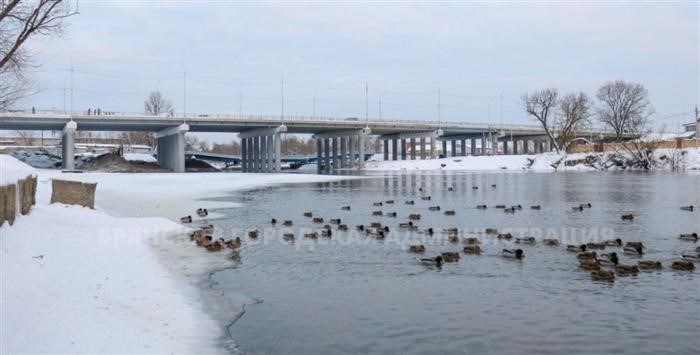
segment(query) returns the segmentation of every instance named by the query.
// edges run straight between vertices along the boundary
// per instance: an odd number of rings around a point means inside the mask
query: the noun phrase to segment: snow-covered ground
[[[125,160],[130,161],[141,161],[151,163],[157,163],[157,159],[151,154],[143,153],[124,153],[123,156]]]
[[[437,159],[415,160],[377,161],[368,161],[365,165],[367,170],[375,170],[379,171],[388,170],[405,170],[409,171],[420,170],[523,170],[528,164],[528,159],[532,159],[535,156],[523,155],[497,155],[495,156],[477,156],[453,157]]]
[[[7,155],[0,155],[0,169],[2,176],[12,179],[26,172],[37,173],[39,180],[36,205],[28,215],[18,217],[12,227],[7,224],[0,227],[0,353],[35,353],[39,352],[82,353],[108,352],[117,353],[214,353],[223,352],[221,323],[234,317],[250,299],[205,292],[197,287],[203,274],[213,269],[227,265],[224,254],[209,254],[193,246],[186,234],[190,230],[176,222],[181,215],[192,214],[198,207],[211,208],[234,204],[201,200],[236,190],[285,183],[338,180],[346,177],[287,174],[227,174],[217,173],[175,174],[169,173],[119,174],[99,173],[69,174],[54,170],[35,170]],[[58,204],[48,205],[53,177],[75,180],[97,182],[96,210]],[[217,303],[224,311],[214,314],[205,311],[205,303]]]

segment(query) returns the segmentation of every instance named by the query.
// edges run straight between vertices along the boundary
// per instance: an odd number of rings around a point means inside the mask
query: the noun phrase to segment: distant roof
[[[682,124],[682,126],[688,126],[695,125],[699,122],[692,122],[688,123]]]

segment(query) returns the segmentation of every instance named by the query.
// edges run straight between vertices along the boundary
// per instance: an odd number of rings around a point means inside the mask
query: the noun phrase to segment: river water
[[[603,353],[636,354],[678,353],[697,354],[700,347],[700,269],[694,273],[673,271],[669,263],[700,244],[677,239],[680,233],[700,232],[700,212],[681,211],[680,205],[700,205],[700,175],[661,173],[425,173],[384,173],[340,182],[287,185],[234,193],[221,199],[245,204],[243,208],[218,210],[226,216],[213,222],[219,231],[243,237],[244,243],[237,266],[214,274],[215,290],[245,295],[263,302],[248,306],[246,313],[228,329],[242,351],[252,354],[273,353],[459,353],[482,354]],[[614,283],[592,282],[589,273],[580,269],[574,253],[567,252],[564,244],[615,239],[643,241],[647,248],[643,260],[660,260],[665,268],[628,277],[617,277]],[[407,249],[410,244],[425,244],[425,258],[446,251],[460,251],[463,244],[452,244],[439,230],[458,226],[462,237],[479,237],[483,255],[461,255],[461,260],[436,269],[421,265]],[[340,218],[351,227],[349,232],[335,231],[331,238],[307,239],[301,235],[321,227],[302,215],[306,210],[326,219]],[[485,227],[511,232],[515,236],[536,235],[536,245],[520,245],[484,234]],[[355,231],[353,226],[377,221],[391,227],[386,239],[379,240]],[[400,231],[397,224],[407,221],[408,213],[421,213],[420,229],[434,227],[436,235]],[[499,256],[502,248],[523,248],[526,257],[520,262]],[[248,228],[260,228],[264,235],[254,242],[243,235]],[[497,204],[523,205],[514,215],[492,207]],[[293,227],[271,226],[270,218],[294,220]],[[544,246],[539,240],[544,237],[561,239],[560,247]],[[571,207],[590,202],[593,208],[574,213]],[[378,210],[397,213],[397,218],[370,215]],[[297,241],[282,241],[282,232],[294,232]],[[636,264],[639,258],[622,256],[621,264]],[[634,213],[634,222],[622,221],[621,214]],[[454,217],[443,214],[444,209],[456,210]],[[373,202],[395,200],[378,208]],[[441,212],[429,211],[427,207],[440,205]],[[482,203],[489,206],[485,210],[474,208]],[[529,205],[541,205],[541,210],[531,210]],[[415,205],[405,205],[405,200],[415,200]],[[350,204],[350,212],[339,209]],[[431,201],[419,199],[430,194]]]

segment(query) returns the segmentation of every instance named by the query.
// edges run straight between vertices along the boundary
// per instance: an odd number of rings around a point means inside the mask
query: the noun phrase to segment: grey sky
[[[442,89],[442,119],[451,121],[500,122],[500,94],[503,98],[503,122],[527,123],[517,98],[525,91],[552,86],[564,92],[583,91],[592,95],[604,81],[619,79],[643,83],[649,90],[659,124],[675,130],[679,122],[689,121],[693,114],[665,117],[692,110],[699,100],[699,9],[697,1],[670,3],[549,3],[535,2],[491,4],[486,2],[440,3],[415,3],[393,2],[372,5],[356,2],[329,4],[275,3],[186,2],[80,1],[80,15],[72,18],[64,38],[32,42],[41,66],[34,79],[46,90],[22,103],[28,107],[63,109],[65,86],[70,93],[70,64],[74,67],[74,110],[100,107],[104,110],[140,112],[148,92],[159,88],[180,113],[183,108],[183,70],[187,73],[187,111],[191,113],[238,113],[241,92],[243,113],[280,114],[281,78],[284,74],[286,115],[312,115],[315,91],[317,116],[365,117],[365,79],[369,87],[369,117],[378,117],[381,97],[383,118],[412,119],[437,119],[437,90]]]

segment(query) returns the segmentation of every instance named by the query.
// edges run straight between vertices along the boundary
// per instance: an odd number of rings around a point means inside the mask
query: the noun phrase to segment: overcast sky
[[[667,117],[692,110],[699,100],[699,9],[697,1],[670,3],[548,3],[536,2],[493,4],[484,2],[442,3],[416,3],[390,2],[372,5],[354,2],[332,4],[276,3],[261,4],[206,1],[131,2],[127,1],[97,2],[82,0],[79,15],[68,19],[70,26],[63,37],[31,42],[41,66],[33,76],[44,90],[21,104],[27,107],[63,109],[66,88],[66,108],[70,108],[70,68],[73,64],[73,106],[76,111],[99,107],[103,110],[142,112],[144,100],[151,90],[158,90],[171,99],[178,113],[183,111],[183,75],[186,71],[187,113],[201,113],[281,114],[281,81],[284,76],[285,115],[313,115],[315,93],[317,116],[365,117],[365,80],[368,84],[370,118],[379,116],[380,103],[383,117],[410,120],[437,119],[438,88],[441,92],[442,119],[450,121],[501,122],[501,95],[503,123],[529,123],[518,103],[522,92],[553,86],[564,92],[582,91],[592,95],[603,82],[619,79],[641,83],[648,88],[659,125],[664,123],[676,130],[678,123],[692,120],[692,114]]]

